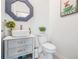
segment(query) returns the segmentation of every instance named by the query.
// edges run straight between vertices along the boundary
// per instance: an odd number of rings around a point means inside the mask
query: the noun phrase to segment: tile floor
[[[55,55],[54,55],[54,59],[60,59]]]
[[[45,59],[43,55],[44,54],[41,54],[39,59]],[[53,59],[59,59],[55,54]]]

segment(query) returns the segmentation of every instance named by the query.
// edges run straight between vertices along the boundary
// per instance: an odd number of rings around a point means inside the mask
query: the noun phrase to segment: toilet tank
[[[42,44],[48,41],[48,40],[46,35],[39,35],[38,38],[40,44]]]

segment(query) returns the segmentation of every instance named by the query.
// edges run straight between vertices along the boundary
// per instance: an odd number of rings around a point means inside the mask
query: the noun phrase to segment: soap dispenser
[[[31,34],[31,28],[29,26],[29,34]]]

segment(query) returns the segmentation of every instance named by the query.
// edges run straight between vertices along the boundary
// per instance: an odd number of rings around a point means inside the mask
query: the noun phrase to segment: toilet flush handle
[[[50,41],[46,41],[48,42],[52,44],[52,42]]]

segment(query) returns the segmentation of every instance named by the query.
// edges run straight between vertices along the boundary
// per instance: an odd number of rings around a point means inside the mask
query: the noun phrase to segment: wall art
[[[78,0],[60,0],[60,15],[63,16],[69,15],[74,13],[78,12]]]

